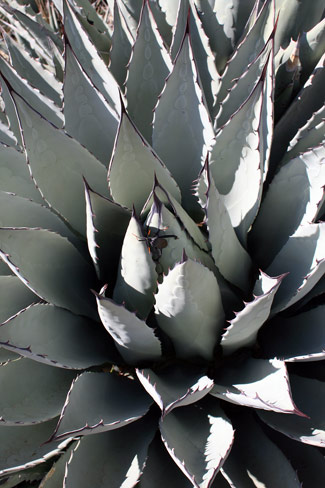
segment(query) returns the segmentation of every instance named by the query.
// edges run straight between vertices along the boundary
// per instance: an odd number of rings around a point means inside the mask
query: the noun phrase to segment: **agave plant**
[[[325,150],[324,143],[325,25],[323,1],[255,0],[118,0],[107,2],[114,22],[109,22],[86,0],[49,1],[46,22],[34,2],[11,0],[0,4],[3,33],[1,45],[0,270],[0,487],[31,486],[42,488],[166,487],[235,488],[321,487],[325,474],[324,460],[320,448],[325,446],[324,222]]]

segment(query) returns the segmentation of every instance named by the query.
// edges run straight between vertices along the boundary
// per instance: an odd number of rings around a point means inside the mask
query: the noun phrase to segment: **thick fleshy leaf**
[[[212,115],[217,91],[219,85],[220,77],[216,67],[214,55],[210,46],[209,40],[204,31],[201,20],[193,3],[190,1],[190,8],[189,29],[192,41],[192,46],[194,57],[197,67],[210,116]]]
[[[1,122],[0,123],[0,143],[1,145],[5,145],[10,147],[14,147],[15,149],[19,150],[18,146],[17,145],[17,140],[13,133],[8,127],[8,126]]]
[[[317,212],[319,202],[323,200],[325,181],[325,147],[321,145],[296,157],[285,164],[274,177],[263,200],[259,213],[253,227],[251,238],[254,246],[256,259],[265,269],[287,241],[290,236],[295,233],[299,226],[313,221]]]
[[[235,441],[229,456],[222,468],[222,473],[229,483],[230,487],[251,488],[278,487],[282,486],[288,488],[300,488],[301,486],[296,473],[289,461],[282,452],[265,434],[252,415],[241,412],[237,420],[234,424],[236,430]]]
[[[158,287],[158,292],[156,296],[155,310],[157,321],[162,330],[172,339],[178,357],[185,358],[199,356],[208,360],[212,360],[214,349],[224,325],[224,315],[218,283],[213,273],[207,268],[198,262],[187,259],[173,268]]]
[[[92,187],[104,195],[108,195],[106,176],[106,168],[101,163],[76,141],[68,136],[65,132],[56,129],[33,110],[19,97],[14,96],[24,133],[24,137],[30,170],[43,196],[59,213],[63,215],[78,232],[85,235],[85,210],[83,177],[85,177]]]
[[[318,111],[313,114],[303,127],[300,128],[290,142],[287,152],[282,160],[281,165],[285,162],[290,160],[299,156],[299,154],[304,153],[319,145],[324,141],[325,137],[324,133],[325,115],[325,105],[318,110]],[[325,18],[324,23],[325,25]]]
[[[212,248],[211,252],[217,267],[224,277],[231,283],[239,287],[245,291],[249,288],[249,281],[252,264],[250,257],[239,241],[231,223],[230,217],[227,209],[224,204],[224,198],[219,193],[212,179],[209,182],[209,187],[207,193],[206,215],[207,225],[209,233],[209,239]]]
[[[180,365],[178,366],[173,366],[160,372],[155,372],[149,369],[137,370],[137,375],[143,386],[156,402],[162,411],[162,415],[165,416],[175,408],[195,403],[208,394],[213,386],[213,380],[206,376],[204,370],[193,367]]]
[[[104,432],[108,430],[118,429],[141,418],[147,413],[152,401],[149,395],[145,392],[137,381],[110,373],[93,373],[85,372],[80,375],[72,384],[61,413],[57,427],[53,435],[53,439],[57,440],[74,435],[85,435],[95,433]]]
[[[252,224],[257,214],[261,199],[264,168],[267,164],[270,145],[270,134],[272,130],[272,109],[270,101],[269,85],[272,68],[272,60],[270,56],[259,81],[249,97],[221,130],[217,134],[215,144],[210,154],[209,163],[210,173],[220,194],[224,196],[224,203],[229,213],[232,225],[236,230],[237,235],[243,245],[246,245],[246,235]]]
[[[273,307],[274,312],[282,310],[292,305],[307,294],[324,274],[325,266],[324,251],[325,227],[325,223],[307,224],[302,226],[292,235],[267,269],[267,273],[271,275],[276,275],[280,273],[289,273],[285,278],[279,291],[276,296]]]
[[[94,286],[94,274],[92,269],[73,245],[65,238],[51,231],[36,228],[32,229],[16,228],[1,228],[0,233],[0,255],[18,277],[36,294],[41,298],[54,304],[72,311],[78,314],[83,314],[93,318],[97,318],[90,288]]]
[[[263,331],[259,339],[259,344],[262,349],[263,355],[270,357],[277,357],[287,362],[306,361],[316,361],[325,359],[325,332],[323,323],[324,319],[325,305],[321,306],[287,318],[279,316],[274,318]]]
[[[123,239],[130,220],[131,214],[128,210],[95,192],[85,183],[85,194],[87,222],[87,239],[89,252],[92,259],[98,276],[103,281],[115,280]]]
[[[26,162],[25,155],[12,147],[7,147],[1,143],[0,148],[0,189],[3,191],[15,193],[23,197],[31,199],[39,203],[45,203],[41,196],[30,176]]]
[[[77,442],[72,442],[68,448],[59,458],[53,465],[51,469],[47,472],[45,476],[42,480],[38,488],[54,488],[63,487],[63,484],[65,475],[66,467],[71,456],[72,450],[75,449]]]
[[[10,361],[16,360],[20,358],[20,356],[19,355],[12,352],[1,347],[0,348],[0,365],[2,365]]]
[[[55,126],[55,127],[62,128],[64,120],[59,108],[48,98],[40,93],[37,89],[32,87],[25,79],[20,77],[16,71],[1,57],[0,60],[0,71],[3,77],[11,88],[30,104],[34,107],[34,109]]]
[[[220,108],[215,123],[215,127],[218,129],[223,126],[240,107],[243,102],[248,98],[251,92],[257,84],[260,78],[272,48],[273,36],[266,44],[255,60],[249,64],[247,68],[232,87],[224,100],[220,104]]]
[[[44,68],[40,62],[36,60],[25,51],[20,48],[19,44],[14,41],[10,36],[6,35],[4,37],[9,53],[11,64],[20,76],[28,80],[31,85],[36,88],[44,95],[54,102],[56,105],[61,106],[62,102],[62,84],[56,79],[54,75]]]
[[[193,485],[182,473],[167,452],[161,440],[157,436],[149,446],[148,457],[143,473],[140,479],[139,488],[165,488],[169,486],[176,486],[179,488],[191,488]]]
[[[83,317],[75,315],[68,311],[48,304],[36,304],[19,313],[10,320],[0,327],[0,341],[7,349],[37,361],[62,368],[73,369],[82,369],[106,363],[120,361],[117,353],[106,332],[102,329],[101,325]]]
[[[130,425],[125,426],[122,431],[118,430],[101,433],[102,434],[83,437],[79,442],[68,464],[64,484],[64,488],[88,488],[91,486],[96,486],[96,488],[104,488],[108,487],[115,488],[130,488],[135,487],[144,468],[147,457],[148,449],[150,443],[155,433],[155,424],[150,418],[146,417]]]
[[[149,2],[144,2],[139,25],[137,32],[137,37],[132,51],[132,55],[129,63],[126,84],[126,94],[128,111],[132,119],[141,133],[148,142],[151,142],[153,110],[157,103],[158,98],[164,86],[166,78],[170,74],[172,67],[171,60],[158,31],[155,21],[149,6]]]
[[[242,74],[247,69],[247,65],[254,62],[254,61],[263,49],[273,29],[273,16],[274,18],[273,6],[274,2],[271,0],[267,0],[264,4],[248,34],[241,41],[227,63],[223,73],[217,96],[217,102],[213,112],[215,116],[218,114],[221,104],[236,81]]]
[[[288,373],[284,362],[277,359],[267,360],[254,359],[250,358],[233,367],[230,366],[224,369],[218,370],[214,379],[215,385],[210,393],[219,398],[237,404],[254,408],[269,410],[282,413],[301,414],[293,402],[291,394]]]
[[[139,317],[143,319],[147,318],[154,303],[154,293],[157,288],[157,282],[158,276],[155,268],[155,264],[150,253],[150,249],[146,240],[142,235],[142,227],[135,215],[133,215],[126,231],[122,247],[118,275],[113,294],[114,301],[121,304],[122,302],[131,312],[136,312]]]
[[[58,445],[53,443],[49,444],[44,444],[52,433],[58,419],[54,419],[47,422],[35,425],[21,427],[13,426],[0,426],[0,476],[7,476],[21,470],[30,468],[39,464],[43,463],[48,459],[61,453],[63,448],[70,442],[70,439]]]
[[[58,216],[48,208],[25,198],[0,190],[0,227],[27,227],[34,228],[39,227],[51,230],[56,232],[62,236],[67,237],[72,243],[77,244],[77,240],[75,236]]]
[[[115,303],[102,295],[96,295],[99,315],[104,326],[113,338],[121,355],[127,362],[132,364],[150,360],[158,360],[161,356],[161,345],[159,340],[156,336],[153,329],[149,328],[144,321],[140,320],[135,314],[130,312],[122,306]]]
[[[206,108],[202,101],[203,97],[194,60],[189,35],[187,34],[178,55],[172,72],[168,79],[154,112],[153,135],[153,147],[174,176],[181,189],[183,196],[183,205],[186,211],[195,209],[198,214],[197,204],[190,192],[193,182],[197,177],[204,161],[207,151],[211,146],[214,136],[211,122]],[[159,181],[165,186],[159,177]],[[167,139],[169,143],[165,144]]]
[[[276,168],[278,163],[284,154],[290,141],[295,135],[299,129],[305,125],[311,116],[323,106],[325,97],[322,87],[324,86],[325,78],[325,53],[315,68],[313,72],[306,82],[304,86],[283,116],[275,127],[270,162],[271,167]]]
[[[116,0],[114,3],[114,29],[112,37],[112,45],[110,53],[110,63],[109,67],[111,72],[121,87],[122,87],[125,81],[127,73],[127,67],[131,54],[131,50],[134,40],[127,26],[123,16],[120,10],[119,4]]]
[[[172,28],[172,40],[170,48],[170,55],[173,62],[174,62],[181,47],[185,32],[187,27],[189,11],[189,0],[180,0],[178,6],[177,14],[176,18],[175,23]]]
[[[325,44],[325,19],[323,18],[320,22],[307,32],[303,32],[301,36],[300,42],[299,57],[301,62],[302,68],[302,72],[300,75],[301,82],[303,83],[307,80],[315,66],[318,62],[324,52]]]
[[[10,317],[14,315],[34,302],[37,302],[41,299],[36,295],[27,287],[23,283],[18,277],[10,275],[12,276],[0,276],[0,324],[7,320]]]
[[[319,448],[295,441],[273,430],[272,435],[275,441],[280,447],[282,451],[290,462],[295,470],[302,484],[303,488],[314,488],[322,485],[325,478],[325,469],[324,456],[322,452]]]
[[[71,383],[75,376],[74,372],[45,365],[39,363],[26,358],[22,358],[15,361],[11,361],[0,367],[0,381],[2,394],[0,400],[0,420],[3,425],[15,425],[19,424],[28,425],[43,422],[51,419],[59,415]]]
[[[324,405],[325,391],[325,386],[324,382],[314,379],[294,375],[290,375],[290,380],[293,397],[298,406],[308,417],[305,418],[296,416],[259,411],[259,415],[261,419],[274,429],[279,431],[291,438],[304,443],[321,447],[325,447],[325,423],[322,405]]]
[[[102,58],[101,58],[94,45],[88,36],[74,12],[68,0],[63,1],[65,35],[66,34],[70,44],[80,64],[89,77],[96,88],[100,91],[111,107],[118,115],[120,112],[120,101],[119,88],[117,82],[107,68]]]
[[[16,142],[22,147],[22,141],[20,128],[16,110],[15,105],[8,87],[2,76],[0,76],[1,96],[4,102],[5,108],[5,113],[8,120],[10,129],[13,133],[16,139]]]
[[[94,156],[106,166],[108,166],[111,156],[118,125],[118,118],[116,113],[109,105],[104,98],[93,85],[85,73],[80,66],[68,43],[65,49],[65,61],[64,104],[65,128],[67,132],[89,150]]]
[[[221,342],[222,347],[225,354],[229,354],[242,347],[248,347],[254,344],[259,330],[265,321],[268,319],[274,297],[282,281],[283,275],[276,278],[272,278],[261,272],[259,279],[256,284],[254,290],[254,300],[245,304],[244,308],[240,311],[235,313],[235,318],[229,321],[230,325],[222,337]]]
[[[212,259],[209,254],[198,247],[193,240],[187,229],[177,214],[176,216],[164,206],[154,192],[152,205],[146,221],[146,226],[150,235],[162,238],[163,247],[161,249],[154,246],[152,250],[155,254],[155,258],[158,262],[157,270],[162,274],[167,274],[171,268],[181,261],[184,253],[191,259],[196,260],[207,266],[210,270],[215,271],[216,269]],[[199,233],[200,231],[196,226],[196,229]]]
[[[188,478],[195,488],[208,488],[211,484],[217,472],[225,461],[230,451],[234,437],[234,431],[230,422],[222,410],[217,402],[210,401],[206,404],[192,405],[180,409],[176,409],[164,417],[160,424],[160,429],[162,438],[169,453],[178,466]]]
[[[123,110],[112,159],[110,163],[109,174],[109,185],[114,201],[131,209],[133,205],[138,213],[141,210],[149,195],[152,189],[155,175],[164,187],[174,196],[176,200],[180,201],[180,192],[176,183],[168,170],[140,134],[125,111]]]

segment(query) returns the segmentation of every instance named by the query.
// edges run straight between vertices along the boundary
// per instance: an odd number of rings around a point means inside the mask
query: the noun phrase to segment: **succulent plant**
[[[3,37],[1,44],[0,189],[0,487],[31,486],[42,488],[167,487],[234,488],[320,487],[325,475],[324,459],[320,448],[325,446],[324,222],[325,150],[324,142],[325,28],[323,1],[260,0],[117,0],[108,2],[113,23],[86,0],[58,0],[50,2],[46,21],[37,9],[38,2],[11,0],[0,3]]]

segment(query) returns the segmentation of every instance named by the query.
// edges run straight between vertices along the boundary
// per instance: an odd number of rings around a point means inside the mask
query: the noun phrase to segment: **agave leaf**
[[[168,0],[159,0],[160,7],[161,9],[165,14],[166,20],[168,24],[172,27],[175,25],[179,8],[179,4],[181,0],[176,0],[172,2]]]
[[[176,486],[179,488],[189,488],[194,485],[183,475],[167,452],[161,440],[157,436],[149,446],[148,457],[145,467],[140,479],[139,488],[164,488],[167,486]]]
[[[0,476],[7,476],[13,473],[36,466],[61,453],[63,448],[71,441],[69,440],[58,445],[53,443],[49,444],[44,444],[52,433],[58,419],[54,419],[47,422],[43,422],[39,424],[27,426],[23,428],[17,428],[17,426],[0,426]]]
[[[127,378],[109,373],[96,373],[84,372],[75,379],[68,394],[52,439],[57,440],[76,435],[84,435],[102,432],[109,430],[117,429],[137,420],[146,414],[152,402],[150,397],[141,387],[138,382]],[[128,401],[132,397],[132,402]]]
[[[80,440],[68,464],[64,483],[64,487],[75,488],[87,488],[93,485],[97,488],[114,487],[132,488],[136,485],[143,470],[146,462],[149,445],[154,435],[155,430],[155,426],[151,419],[146,417],[123,428],[123,434],[119,431],[111,431],[102,433],[98,435],[86,436]]]
[[[83,177],[85,177],[92,187],[104,195],[108,193],[105,167],[83,147],[76,141],[68,136],[65,132],[56,129],[33,110],[18,96],[14,95],[15,100],[24,134],[24,140],[30,169],[37,184],[43,196],[60,214],[64,216],[75,229],[84,236],[86,232],[85,225],[85,210]]]
[[[321,305],[313,309],[298,314],[291,317],[283,317],[279,316],[271,321],[263,332],[259,340],[260,345],[264,355],[270,356],[271,355],[283,359],[287,362],[325,360],[325,334],[323,325],[323,321],[325,306]]]
[[[222,473],[229,482],[231,487],[246,488],[269,487],[283,486],[290,488],[300,488],[301,486],[296,473],[289,461],[282,452],[265,434],[252,415],[242,412],[238,420],[238,425],[234,424],[236,430],[235,441],[231,452],[222,468]]]
[[[0,417],[3,425],[29,425],[46,421],[54,418],[58,416],[60,412],[71,382],[75,376],[75,372],[43,365],[39,363],[26,358],[22,358],[15,361],[11,361],[0,367],[0,379],[2,391],[0,402]]]
[[[169,368],[157,373],[150,369],[136,370],[138,378],[146,390],[158,405],[162,411],[162,416],[166,415],[177,407],[188,405],[195,403],[207,395],[213,386],[213,381],[209,377],[205,375],[205,371],[199,368],[181,365],[177,366],[173,365],[173,368]]]
[[[161,345],[153,330],[147,326],[145,322],[141,320],[134,314],[130,312],[122,306],[116,304],[111,300],[101,295],[96,295],[99,315],[104,326],[115,341],[118,349],[123,358],[130,364],[136,363],[149,360],[158,360],[161,356]]]
[[[246,291],[249,287],[249,275],[252,268],[252,264],[249,255],[240,243],[232,226],[229,214],[224,204],[223,198],[219,193],[216,188],[213,180],[210,180],[207,195],[207,203],[206,207],[207,223],[212,250],[211,252],[216,265],[221,273],[228,281]]]
[[[94,273],[90,266],[72,244],[65,238],[51,231],[36,228],[32,229],[17,228],[0,228],[0,255],[12,270],[36,295],[45,300],[79,314],[83,314],[92,318],[97,318],[91,294],[89,290],[94,282]]]
[[[135,123],[140,132],[148,142],[151,142],[152,134],[152,125],[153,111],[166,80],[172,69],[172,65],[171,60],[158,31],[155,21],[149,6],[149,2],[144,2],[139,24],[136,41],[133,47],[131,58],[129,63],[126,84],[126,95],[128,112]]]
[[[205,251],[209,250],[206,240],[204,236],[197,225],[183,208],[178,201],[163,188],[158,181],[155,181],[154,191],[154,195],[161,201],[170,206],[175,216],[178,220],[189,236],[195,243],[199,248]]]
[[[130,59],[132,46],[134,41],[122,15],[120,9],[119,4],[116,0],[114,3],[114,29],[112,37],[112,45],[110,53],[110,63],[109,67],[111,72],[121,87],[124,85],[127,73],[127,65]]]
[[[203,95],[199,84],[197,71],[193,58],[190,37],[186,34],[174,65],[173,71],[169,77],[154,112],[153,135],[153,147],[174,176],[183,194],[183,205],[186,211],[191,210],[194,214],[199,212],[197,204],[190,191],[194,179],[196,179],[205,158],[206,152],[211,146],[214,135],[208,112],[202,100]],[[166,140],[170,141],[167,145]]]
[[[304,488],[314,488],[322,485],[325,475],[325,468],[324,457],[322,451],[316,447],[304,444],[288,438],[288,437],[273,431],[272,434],[274,437],[276,442],[280,443],[281,449],[292,465],[298,475],[300,481],[301,481]]]
[[[204,31],[201,20],[193,3],[194,2],[190,2],[189,30],[192,41],[192,47],[194,56],[206,101],[210,116],[212,116],[216,95],[220,81],[220,77],[215,64],[215,59],[207,36]]]
[[[181,261],[184,252],[191,259],[196,260],[208,267],[211,271],[215,272],[216,268],[210,255],[199,248],[192,239],[181,221],[161,203],[160,199],[154,194],[153,202],[146,221],[146,226],[151,235],[161,237],[164,241],[164,246],[161,250],[157,249],[155,258],[158,263],[157,270],[161,276],[161,273],[167,274],[172,267],[177,263]]]
[[[264,169],[267,164],[270,145],[270,136],[272,132],[272,110],[268,85],[272,67],[272,58],[270,57],[259,81],[249,97],[221,130],[217,134],[215,144],[210,154],[209,169],[218,190],[224,197],[224,203],[229,213],[232,224],[241,243],[245,246],[247,233],[257,213],[261,199]]]
[[[89,150],[92,154],[106,166],[108,166],[111,156],[118,125],[118,118],[115,112],[108,104],[91,82],[79,64],[68,43],[65,50],[65,61],[64,104],[65,126],[65,130],[73,137]]]
[[[100,325],[85,318],[49,304],[36,304],[17,314],[0,327],[1,344],[7,349],[37,361],[53,366],[70,369],[82,369],[110,362],[121,361],[111,341]]]
[[[155,174],[167,190],[178,200],[180,200],[180,194],[179,189],[175,181],[167,169],[138,131],[125,111],[123,110],[116,140],[113,154],[109,170],[109,185],[114,201],[131,209],[133,205],[138,213],[141,210],[152,188]]]
[[[300,44],[299,57],[301,62],[302,68],[302,72],[300,76],[301,83],[305,83],[310,74],[320,59],[324,52],[325,44],[325,19],[317,24],[311,29],[307,32],[303,32],[300,39]]]
[[[115,276],[117,272],[118,262],[122,245],[126,230],[130,220],[131,214],[128,210],[95,192],[91,190],[86,181],[85,184],[86,213],[87,217],[87,239],[89,252],[92,259],[98,276],[103,281]]]
[[[0,76],[1,96],[4,102],[5,108],[5,112],[7,119],[9,123],[9,127],[16,139],[16,143],[22,146],[22,140],[20,127],[16,110],[15,105],[10,92],[7,85],[2,76]]]
[[[218,283],[213,273],[207,268],[198,262],[186,259],[174,267],[164,279],[163,283],[158,286],[158,292],[155,297],[156,301],[155,310],[157,321],[162,330],[171,338],[178,356],[185,358],[196,356],[203,357],[208,360],[212,359],[214,348],[224,324],[224,315]]]
[[[325,167],[323,161],[325,157],[325,147],[321,145],[300,155],[286,163],[275,176],[269,187],[262,204],[257,218],[254,224],[251,236],[253,244],[256,250],[255,255],[257,262],[265,268],[282,248],[288,240],[289,236],[295,233],[299,226],[313,221],[317,213],[319,202],[323,200],[325,181]],[[274,219],[274,215],[278,216]]]
[[[56,488],[59,486],[63,487],[64,480],[66,468],[72,453],[72,450],[75,449],[77,442],[72,442],[67,449],[59,458],[53,465],[43,478],[38,488]]]
[[[0,323],[4,322],[9,318],[28,306],[33,302],[39,301],[39,298],[30,289],[26,287],[18,277],[14,276],[0,276]]]
[[[218,5],[214,1],[208,0],[194,0],[195,5],[196,7],[205,32],[209,40],[209,43],[214,56],[217,69],[221,74],[225,66],[227,59],[231,54],[233,50],[230,38],[226,36],[222,23],[222,12],[220,12],[220,4]],[[218,16],[214,8],[218,6],[219,9]],[[232,2],[232,6],[234,6],[234,2]]]
[[[20,76],[28,80],[28,81],[33,87],[38,89],[42,94],[54,102],[58,106],[62,106],[62,83],[57,80],[54,75],[44,68],[40,62],[32,58],[29,54],[22,50],[18,44],[9,36],[5,34],[4,38],[9,54],[12,66]]]
[[[19,150],[18,146],[17,145],[17,140],[14,134],[8,127],[8,126],[1,122],[0,123],[0,141],[1,145],[5,145],[10,147],[14,147],[15,149]]]
[[[294,137],[298,130],[306,124],[312,115],[324,105],[325,96],[322,89],[325,82],[325,53],[316,66],[308,80],[288,109],[279,121],[275,127],[270,160],[270,164],[274,170],[283,156],[290,141]]]
[[[275,40],[276,42],[275,46],[276,53],[280,46],[287,46],[292,38],[296,39],[301,34],[308,31],[321,20],[324,8],[322,0],[315,0],[312,4],[308,4],[308,2],[302,2],[299,0],[277,0],[277,11],[279,11],[279,18]]]
[[[293,396],[298,406],[306,415],[306,417],[301,417],[270,412],[259,411],[258,414],[263,421],[276,430],[281,432],[291,438],[304,443],[320,447],[324,447],[325,443],[325,424],[323,410],[320,406],[324,404],[324,399],[325,391],[324,382],[314,379],[294,375],[290,375],[290,380]]]
[[[93,5],[87,0],[74,0],[74,3],[70,2],[70,5],[73,9],[80,23],[83,27],[102,58],[107,65],[109,61],[109,52],[111,45],[111,36],[108,23],[105,23],[101,16],[97,12]]]
[[[122,303],[131,311],[135,311],[140,318],[145,319],[148,315],[154,304],[154,293],[157,287],[157,282],[158,276],[155,269],[155,264],[152,258],[147,244],[145,239],[142,235],[142,228],[134,213],[126,231],[122,247],[120,262],[117,279],[113,294],[114,301],[121,304]]]
[[[61,219],[48,208],[25,198],[0,190],[0,227],[42,227],[54,231],[63,236],[68,238],[73,243],[77,245],[78,241]]]
[[[19,355],[12,352],[1,347],[0,348],[0,363],[1,367],[2,365],[11,361],[19,359],[20,357]]]
[[[266,43],[270,36],[273,29],[274,16],[273,5],[273,0],[267,0],[259,13],[257,18],[252,27],[244,38],[238,45],[225,67],[218,90],[216,104],[214,108],[214,116],[217,116],[221,104],[236,81],[246,70],[248,64],[253,63],[264,48]]]
[[[6,5],[5,7],[7,11],[12,13],[19,22],[21,26],[24,26],[37,43],[31,43],[34,49],[38,50],[41,46],[46,54],[48,50],[49,40],[50,39],[55,43],[62,53],[64,47],[61,38],[49,28],[50,26],[45,22],[37,22],[37,17],[33,11],[31,16],[25,10],[25,12],[20,8],[11,8]],[[50,56],[46,56],[50,59]],[[38,20],[40,20],[39,16]]]
[[[26,79],[19,76],[17,72],[0,56],[0,71],[7,84],[17,93],[23,97],[34,109],[55,126],[59,128],[62,128],[64,120],[60,109],[48,98],[41,94],[39,90],[32,87]]]
[[[277,359],[266,360],[249,358],[232,368],[231,366],[217,372],[216,376],[214,379],[215,385],[210,394],[219,398],[233,403],[254,408],[274,411],[282,413],[303,415],[297,408],[294,403],[291,394],[288,373],[284,362]]]
[[[172,41],[172,32],[171,25],[169,25],[166,19],[166,13],[161,9],[160,2],[156,2],[156,0],[150,0],[150,7],[158,27],[158,29],[164,41],[165,45],[169,47]],[[178,0],[175,2],[173,2],[173,6],[178,3]]]
[[[277,312],[289,307],[305,296],[313,287],[323,275],[325,267],[324,252],[325,223],[307,224],[300,226],[296,232],[292,235],[267,269],[267,274],[274,275],[281,271],[283,273],[289,272],[276,296],[273,306],[272,312]]]
[[[94,45],[88,36],[74,12],[68,0],[63,0],[64,18],[65,33],[68,39],[72,49],[80,64],[95,86],[102,94],[111,107],[118,115],[121,109],[119,90],[118,85],[112,74],[108,70],[104,62],[99,55]]]
[[[170,48],[170,55],[173,62],[174,62],[181,47],[187,25],[189,12],[189,0],[180,0],[179,2],[176,19],[172,29],[172,40]]]
[[[233,441],[234,435],[234,431],[230,422],[220,407],[218,403],[210,401],[206,404],[192,405],[180,409],[176,409],[164,417],[160,423],[160,429],[163,441],[170,455],[195,488],[206,488],[210,486],[216,474],[229,454]]]
[[[142,8],[142,2],[135,0],[117,0],[119,3],[119,7],[124,18],[126,22],[128,28],[132,35],[133,39],[136,39],[137,31],[138,26]]]
[[[258,280],[255,285],[254,292],[254,300],[245,304],[244,308],[240,311],[235,313],[235,318],[229,321],[230,325],[222,337],[221,342],[224,353],[228,355],[240,348],[250,346],[254,344],[259,330],[263,324],[268,318],[274,297],[280,286],[284,275],[273,278],[261,272]]]
[[[225,98],[220,104],[220,108],[215,123],[215,128],[221,128],[240,107],[243,101],[247,99],[252,91],[259,81],[272,48],[273,38],[274,31],[263,48],[256,58],[251,62],[243,73],[232,86]]]
[[[286,153],[283,158],[281,163],[282,165],[286,162],[294,158],[299,156],[299,154],[304,153],[313,148],[322,144],[324,145],[324,141],[325,137],[324,132],[325,107],[321,107],[318,111],[313,114],[303,127],[300,128],[290,142]]]
[[[12,147],[7,147],[1,143],[0,148],[0,187],[1,191],[16,193],[22,197],[28,198],[34,200],[34,202],[45,203],[31,178],[26,163],[25,155]]]

